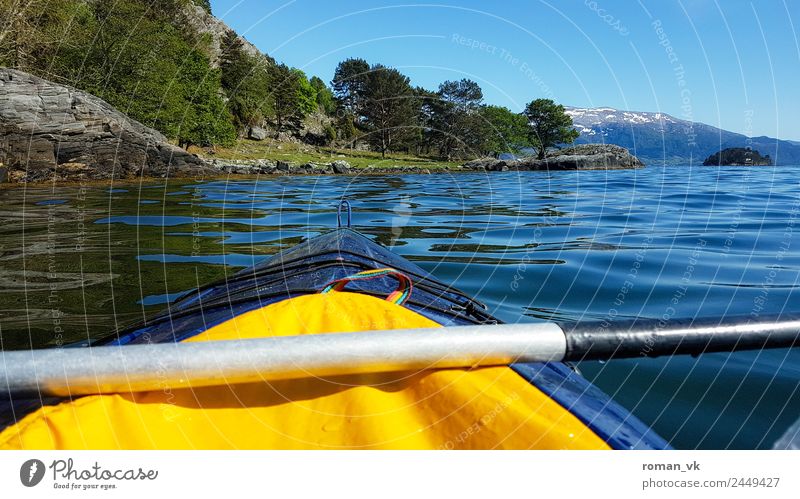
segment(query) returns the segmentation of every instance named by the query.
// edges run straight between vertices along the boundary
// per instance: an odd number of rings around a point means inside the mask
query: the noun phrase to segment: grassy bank
[[[311,162],[323,164],[338,160],[346,161],[355,168],[388,168],[404,166],[432,169],[455,168],[462,163],[441,161],[435,159],[398,154],[388,154],[384,159],[378,152],[349,149],[342,149],[311,146],[307,144],[280,142],[270,139],[261,141],[239,140],[232,148],[218,147],[213,154],[205,150],[189,150],[206,159],[237,160],[252,160],[265,159],[273,161],[283,161],[298,165]]]

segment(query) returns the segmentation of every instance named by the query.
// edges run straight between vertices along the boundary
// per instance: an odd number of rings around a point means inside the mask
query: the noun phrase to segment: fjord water
[[[336,226],[335,206],[343,196],[353,202],[353,226],[439,277],[483,301],[492,313],[509,322],[551,319],[597,320],[640,316],[666,319],[800,312],[800,168],[755,168],[649,167],[643,170],[338,177],[334,176],[156,182],[103,185],[48,185],[0,190],[0,348],[9,349],[56,346],[98,337],[162,309],[183,292],[224,276]],[[581,372],[679,448],[768,448],[800,414],[800,350],[774,351],[580,363]]]

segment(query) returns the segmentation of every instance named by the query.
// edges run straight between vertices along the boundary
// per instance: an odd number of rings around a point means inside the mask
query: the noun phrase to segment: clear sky
[[[441,81],[466,77],[481,83],[487,103],[504,105],[518,112],[530,100],[546,96],[566,105],[585,107],[605,106],[638,111],[659,111],[753,136],[764,135],[800,141],[800,0],[511,0],[507,1],[447,0],[425,3],[408,0],[211,0],[213,13],[272,57],[330,82],[338,62],[352,56],[398,68],[412,79],[412,84],[435,90]]]

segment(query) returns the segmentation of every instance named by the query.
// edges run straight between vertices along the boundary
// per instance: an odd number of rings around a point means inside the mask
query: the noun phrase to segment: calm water
[[[0,190],[0,338],[5,349],[51,346],[97,337],[154,312],[186,290],[228,274],[335,226],[335,205],[343,195],[352,200],[356,227],[436,275],[484,301],[497,316],[512,322],[559,318],[600,320],[608,316],[701,317],[800,310],[800,168],[784,167],[771,169],[649,168],[637,171],[382,176],[378,177],[308,177],[202,182],[123,184],[111,186],[45,186]],[[774,351],[580,364],[580,371],[680,448],[767,448],[800,414],[800,351]]]

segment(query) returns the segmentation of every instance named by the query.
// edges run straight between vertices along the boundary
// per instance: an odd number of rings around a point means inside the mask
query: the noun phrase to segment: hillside
[[[723,149],[748,146],[770,156],[776,165],[800,164],[800,144],[768,137],[754,137],[749,139],[744,135],[720,129],[709,125],[682,120],[663,113],[621,111],[613,108],[585,108],[567,107],[567,111],[581,135],[576,143],[602,143],[615,144],[627,148],[648,165],[677,165],[700,164],[709,156]]]
[[[321,80],[307,77],[302,71],[276,62],[211,14],[209,3],[203,0],[162,0],[155,2],[140,0],[116,0],[110,3],[87,0],[32,0],[25,2],[2,2],[0,21],[0,67],[22,71],[57,84],[67,85],[96,96],[140,123],[156,130],[181,147],[231,145],[254,126],[274,125],[273,134],[298,130],[307,117],[317,114],[332,98],[331,92]]]

